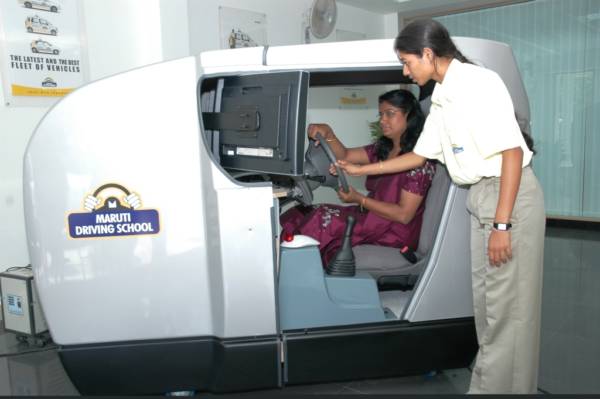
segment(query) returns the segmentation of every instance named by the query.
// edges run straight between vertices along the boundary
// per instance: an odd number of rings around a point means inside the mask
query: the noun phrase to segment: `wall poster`
[[[221,48],[224,49],[248,47],[263,46],[267,45],[266,14],[239,9],[224,7],[219,7],[220,36],[221,40]]]
[[[0,50],[2,54],[1,73],[7,105],[18,105],[41,106],[50,104],[83,84],[87,79],[87,67],[84,63],[82,43],[82,24],[80,0],[3,0],[0,4]]]

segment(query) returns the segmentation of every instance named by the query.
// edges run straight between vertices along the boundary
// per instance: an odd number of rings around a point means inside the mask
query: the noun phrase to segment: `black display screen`
[[[303,174],[303,162],[306,122],[306,109],[309,73],[301,71],[286,71],[224,77],[220,97],[219,112],[211,113],[203,113],[205,128],[218,131],[218,143],[220,163],[223,167],[241,170],[283,175],[298,176]]]

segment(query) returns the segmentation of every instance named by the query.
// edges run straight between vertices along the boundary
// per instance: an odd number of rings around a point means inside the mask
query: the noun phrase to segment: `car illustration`
[[[81,395],[159,395],[179,391],[233,392],[348,380],[425,374],[431,371],[469,367],[478,349],[473,314],[470,256],[470,217],[466,207],[467,189],[452,182],[443,164],[438,164],[427,196],[415,262],[405,258],[396,247],[355,245],[351,273],[330,273],[319,254],[319,241],[306,236],[283,235],[279,217],[289,206],[328,203],[327,195],[338,198],[331,186],[324,187],[334,155],[323,137],[319,147],[309,143],[305,133],[309,121],[345,124],[354,136],[368,133],[368,114],[374,119],[377,108],[338,111],[339,88],[355,87],[376,98],[388,88],[404,85],[417,93],[427,111],[432,89],[428,84],[420,88],[405,75],[393,49],[393,39],[219,50],[135,69],[87,84],[53,106],[37,126],[26,148],[23,176],[25,218],[28,247],[39,299],[64,368]],[[454,39],[463,54],[497,72],[507,85],[518,118],[530,121],[529,102],[511,47],[501,42],[463,37]],[[143,196],[143,208],[110,210],[86,209],[85,200],[101,196],[105,187],[119,185],[123,198],[131,192]],[[162,226],[156,235],[118,237],[118,228],[144,221],[144,211],[153,213]],[[75,228],[86,229],[88,237],[68,235]],[[325,162],[316,162],[315,148],[325,152]],[[353,229],[347,228],[348,251]],[[143,150],[130,150],[137,143],[143,143]],[[347,179],[355,188],[363,182]]]
[[[239,29],[235,30],[233,28],[228,37],[228,44],[229,48],[237,48],[250,47],[254,47],[258,45],[250,36]]]
[[[29,16],[25,21],[25,25],[28,33],[37,33],[51,35],[56,36],[58,33],[58,29],[51,23],[47,20],[38,16],[37,14],[33,16]]]
[[[60,51],[57,47],[50,43],[46,41],[41,39],[37,39],[37,40],[32,41],[30,45],[31,47],[31,51],[34,53],[45,53],[50,54],[57,55],[61,52]]]
[[[19,0],[19,3],[23,4],[24,7],[32,9],[36,9],[48,11],[57,13],[61,10],[61,6],[58,2],[50,0]]]
[[[48,77],[42,81],[42,87],[57,87],[57,84],[52,78]]]

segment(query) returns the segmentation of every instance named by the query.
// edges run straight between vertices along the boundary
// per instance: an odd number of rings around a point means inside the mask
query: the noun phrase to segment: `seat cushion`
[[[422,256],[417,255],[419,260],[416,264],[412,264],[400,253],[399,249],[395,248],[373,245],[360,245],[353,248],[356,262],[356,267],[357,271],[362,271],[370,273],[375,278],[386,275],[418,274],[422,268]]]

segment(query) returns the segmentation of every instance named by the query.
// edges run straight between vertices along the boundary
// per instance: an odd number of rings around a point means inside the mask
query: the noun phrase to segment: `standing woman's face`
[[[407,126],[407,119],[404,110],[394,106],[388,102],[384,101],[379,104],[379,123],[384,136],[393,140],[395,138],[400,138],[406,130]]]
[[[426,53],[422,56],[402,52],[398,50],[397,55],[403,66],[403,75],[411,78],[411,80],[420,86],[424,85],[430,80],[435,69],[432,61],[426,55]]]

